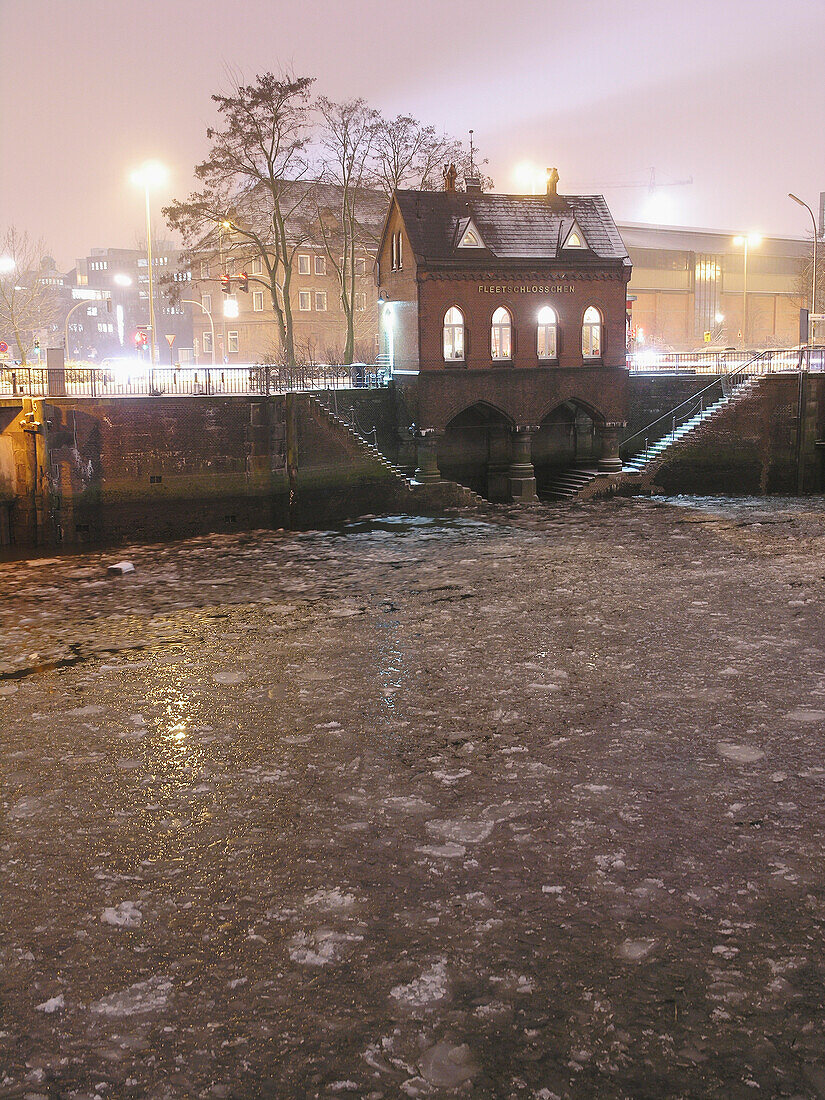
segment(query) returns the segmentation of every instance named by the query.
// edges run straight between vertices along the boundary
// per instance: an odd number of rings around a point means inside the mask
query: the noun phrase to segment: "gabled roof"
[[[627,258],[627,251],[603,197],[599,195],[556,197],[399,190],[395,196],[414,253],[419,261],[468,264],[475,256],[488,262],[490,258],[508,261],[551,261],[561,258],[563,245],[574,225],[578,225],[588,248],[575,250],[575,262],[621,261]],[[458,249],[458,226],[474,225],[486,249]],[[568,263],[572,257],[570,250],[565,250],[564,257]]]

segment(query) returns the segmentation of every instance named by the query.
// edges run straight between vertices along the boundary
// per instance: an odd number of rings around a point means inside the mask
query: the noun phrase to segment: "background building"
[[[661,350],[685,351],[706,346],[771,347],[796,345],[799,338],[799,308],[808,304],[806,267],[810,271],[811,243],[805,239],[766,237],[749,246],[747,261],[747,331],[743,336],[744,243],[734,244],[737,234],[685,228],[671,228],[625,223],[618,226],[634,266],[628,292],[632,298],[631,344],[637,351],[645,346]]]

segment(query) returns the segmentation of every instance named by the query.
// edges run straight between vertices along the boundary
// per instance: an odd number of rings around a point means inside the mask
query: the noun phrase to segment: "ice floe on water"
[[[363,935],[352,933],[341,933],[325,927],[312,932],[299,932],[292,938],[289,949],[289,956],[292,961],[303,965],[322,966],[340,961],[352,944],[363,941]]]
[[[463,845],[454,843],[446,843],[443,845],[421,846],[414,850],[419,853],[437,858],[456,858],[466,855],[466,849]]]
[[[349,911],[356,905],[356,897],[353,893],[344,892],[339,887],[328,889],[320,889],[305,898],[305,904],[315,907],[324,911]]]
[[[47,1014],[51,1014],[65,1007],[65,999],[62,993],[35,1006],[37,1011],[43,1012]]]
[[[745,764],[757,762],[765,757],[765,752],[751,746],[731,743],[729,742],[718,742],[716,746],[717,752],[724,757],[735,762]]]
[[[438,820],[426,822],[425,829],[432,835],[461,844],[469,844],[478,843],[488,838],[495,823],[491,821],[475,821],[463,819],[456,820]]]
[[[478,1070],[468,1044],[453,1044],[445,1039],[426,1050],[422,1055],[419,1064],[420,1073],[428,1083],[438,1088],[454,1088],[471,1079],[477,1074]]]
[[[101,921],[116,927],[139,928],[142,922],[142,913],[132,901],[124,901],[113,907],[108,907],[103,910]]]
[[[633,962],[640,961],[646,957],[655,945],[655,939],[646,939],[628,940],[623,941],[619,946],[618,953],[621,958]]]
[[[165,1008],[172,994],[173,984],[170,977],[159,975],[146,980],[136,983],[124,990],[113,993],[93,1003],[89,1008],[93,1013],[111,1017],[123,1017],[155,1011]]]
[[[421,1008],[436,1004],[445,1000],[449,994],[446,960],[440,959],[410,983],[393,987],[390,991],[390,996],[400,1004],[410,1008]]]

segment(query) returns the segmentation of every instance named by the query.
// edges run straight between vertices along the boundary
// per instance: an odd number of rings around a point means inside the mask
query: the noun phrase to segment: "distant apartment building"
[[[250,363],[279,360],[281,352],[277,321],[262,259],[257,257],[243,259],[229,254],[201,253],[192,266],[192,295],[202,308],[193,310],[194,354],[197,363]],[[342,362],[346,331],[346,320],[341,301],[338,277],[325,251],[316,245],[308,244],[297,249],[292,266],[289,297],[293,318],[296,359],[305,362]],[[373,362],[378,350],[377,293],[373,276],[374,254],[365,248],[355,259],[355,360]],[[221,288],[221,275],[230,275],[231,293],[225,294]],[[240,291],[238,277],[244,273],[248,276],[248,292]]]
[[[799,338],[799,308],[808,304],[804,271],[811,258],[811,242],[796,238],[765,237],[748,248],[746,282],[744,241],[735,234],[707,230],[622,223],[618,227],[634,266],[628,288],[631,320],[631,345],[636,351],[645,347],[683,352],[708,345],[758,348],[795,345]],[[743,317],[746,313],[747,331],[743,333]]]
[[[148,262],[146,252],[139,249],[95,248],[85,257],[77,260],[74,272],[70,274],[71,289],[70,314],[67,318],[67,358],[96,361],[135,354],[135,332],[150,324]],[[179,251],[169,242],[157,242],[153,247],[153,287],[155,303],[157,357],[160,364],[192,360],[192,339],[191,304],[174,299],[168,283],[185,283],[180,299],[192,298],[188,291],[191,278],[186,268],[179,268]]]

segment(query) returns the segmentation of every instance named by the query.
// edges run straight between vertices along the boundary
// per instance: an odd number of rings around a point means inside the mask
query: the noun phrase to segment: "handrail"
[[[760,359],[771,352],[761,351],[733,370],[727,372],[716,378],[710,384],[677,405],[622,441],[620,450],[625,450],[627,444],[638,436],[642,435],[661,421],[670,417],[675,419],[675,415],[679,409],[688,404],[695,401],[717,385],[721,385],[724,391],[724,380],[728,380],[734,376],[742,373],[754,362]]]

